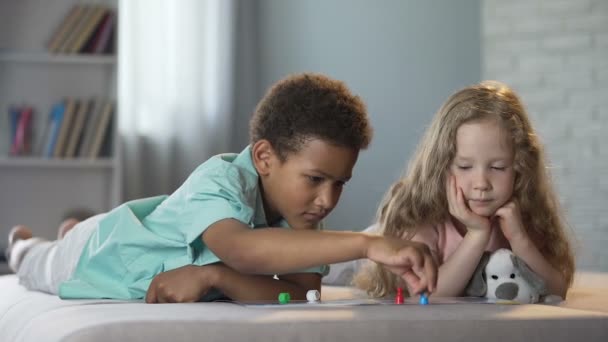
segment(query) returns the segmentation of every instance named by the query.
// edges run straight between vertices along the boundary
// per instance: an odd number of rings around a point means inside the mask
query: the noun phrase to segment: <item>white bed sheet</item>
[[[408,340],[459,341],[486,340],[499,341],[522,340],[549,340],[553,342],[573,340],[596,341],[608,341],[608,288],[596,286],[572,292],[573,296],[559,306],[535,305],[492,305],[462,304],[419,306],[411,305],[404,306],[302,307],[256,309],[228,303],[206,303],[150,305],[139,302],[126,302],[91,300],[74,300],[64,301],[54,296],[28,291],[18,284],[15,275],[0,276],[0,342],[26,342],[35,341],[62,342],[85,341],[238,341],[330,341],[343,340],[351,342],[362,341],[399,341]],[[328,300],[361,297],[362,293],[349,288],[324,286],[322,300]]]

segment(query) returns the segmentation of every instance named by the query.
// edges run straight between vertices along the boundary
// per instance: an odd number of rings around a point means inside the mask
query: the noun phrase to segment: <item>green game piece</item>
[[[289,303],[291,298],[290,299],[290,294],[286,292],[283,292],[279,294],[278,299],[280,304],[285,304]]]

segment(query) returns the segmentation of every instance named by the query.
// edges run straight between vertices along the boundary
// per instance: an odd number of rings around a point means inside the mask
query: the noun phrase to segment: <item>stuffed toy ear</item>
[[[532,271],[523,260],[516,256],[517,255],[512,254],[511,259],[515,269],[519,270],[522,277],[530,286],[533,290],[541,296],[547,295],[548,293],[544,280]]]
[[[484,252],[477,267],[476,268],[470,280],[465,289],[465,295],[467,296],[482,297],[486,295],[487,289],[487,285],[484,272],[487,264],[488,264],[491,253],[489,252]]]

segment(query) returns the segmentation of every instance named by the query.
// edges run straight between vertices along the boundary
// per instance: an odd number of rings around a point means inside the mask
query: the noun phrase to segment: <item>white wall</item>
[[[475,0],[457,1],[393,0],[389,1],[343,0],[260,0],[247,3],[241,10],[240,31],[247,34],[241,37],[238,88],[235,151],[247,143],[247,123],[257,101],[272,83],[290,73],[308,71],[321,72],[344,81],[367,103],[375,135],[370,148],[362,153],[354,172],[354,177],[346,187],[338,207],[328,219],[328,226],[337,229],[360,230],[373,221],[379,201],[391,183],[398,178],[430,119],[442,102],[455,90],[480,80],[480,2]],[[256,53],[248,56],[246,46],[254,46]]]
[[[512,1],[484,0],[482,14],[483,30],[483,77],[502,80],[512,85],[527,105],[534,123],[545,143],[552,166],[552,171],[568,218],[578,241],[577,262],[579,268],[608,271],[608,208],[608,140],[606,132],[608,128],[608,0],[520,0]]]

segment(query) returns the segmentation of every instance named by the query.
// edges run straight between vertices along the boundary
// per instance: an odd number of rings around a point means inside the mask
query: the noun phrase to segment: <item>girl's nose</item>
[[[491,185],[487,176],[486,172],[482,170],[483,171],[478,171],[475,175],[473,186],[475,190],[485,191],[490,189]]]

